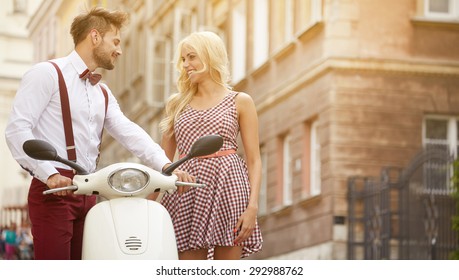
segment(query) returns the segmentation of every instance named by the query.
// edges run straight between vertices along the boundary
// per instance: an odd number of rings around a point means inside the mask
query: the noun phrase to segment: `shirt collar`
[[[68,56],[71,63],[78,74],[80,74],[84,72],[88,68],[82,59],[79,55],[74,49]]]

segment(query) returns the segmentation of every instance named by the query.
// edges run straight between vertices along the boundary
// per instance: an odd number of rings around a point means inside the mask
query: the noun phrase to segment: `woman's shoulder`
[[[238,113],[242,113],[246,111],[252,111],[255,106],[254,102],[251,96],[248,94],[244,92],[236,92],[235,96],[235,100],[234,102]]]
[[[234,96],[236,103],[238,103],[242,105],[247,104],[253,104],[253,100],[251,96],[247,93],[243,92],[235,92],[233,91]]]

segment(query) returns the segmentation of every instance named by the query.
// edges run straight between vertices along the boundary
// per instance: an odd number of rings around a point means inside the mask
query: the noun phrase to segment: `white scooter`
[[[88,213],[85,222],[83,238],[82,259],[98,259],[108,260],[119,259],[150,259],[173,260],[178,259],[178,255],[174,230],[170,216],[166,209],[158,202],[145,199],[150,194],[157,191],[161,194],[174,192],[180,186],[204,187],[200,184],[180,182],[172,172],[185,161],[195,157],[211,154],[217,151],[221,148],[223,141],[219,135],[209,135],[198,139],[193,145],[188,155],[173,163],[162,173],[140,164],[134,163],[117,163],[90,174],[79,165],[66,159],[61,158],[50,144],[41,140],[29,140],[24,143],[23,148],[27,155],[35,159],[42,160],[58,161],[72,167],[76,172],[72,186],[47,190],[43,194],[48,194],[65,190],[71,190],[78,195],[99,195],[108,200],[97,203]]]

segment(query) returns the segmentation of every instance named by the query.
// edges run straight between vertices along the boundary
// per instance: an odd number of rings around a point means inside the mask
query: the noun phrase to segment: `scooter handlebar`
[[[47,195],[55,193],[62,191],[74,191],[78,190],[78,187],[74,185],[72,185],[68,186],[50,189],[43,191],[43,195]],[[194,183],[188,182],[176,181],[175,184],[177,187],[181,186],[185,186],[192,187],[203,188],[207,186],[204,184]]]
[[[46,195],[51,194],[62,191],[74,191],[78,189],[78,187],[74,185],[72,185],[68,186],[62,187],[50,189],[43,191],[43,194]]]
[[[205,184],[193,183],[188,182],[176,181],[175,185],[176,185],[177,187],[182,186],[194,187],[203,188],[207,186]]]

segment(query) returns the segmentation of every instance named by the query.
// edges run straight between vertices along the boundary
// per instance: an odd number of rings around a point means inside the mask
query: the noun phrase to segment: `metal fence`
[[[452,230],[452,217],[456,212],[455,202],[451,195],[451,177],[453,173],[452,165],[453,159],[443,150],[428,150],[421,153],[413,159],[406,169],[388,167],[382,169],[380,178],[364,177],[351,177],[348,181],[348,248],[347,255],[348,259],[448,259],[452,251],[456,250],[459,245],[459,234]]]

